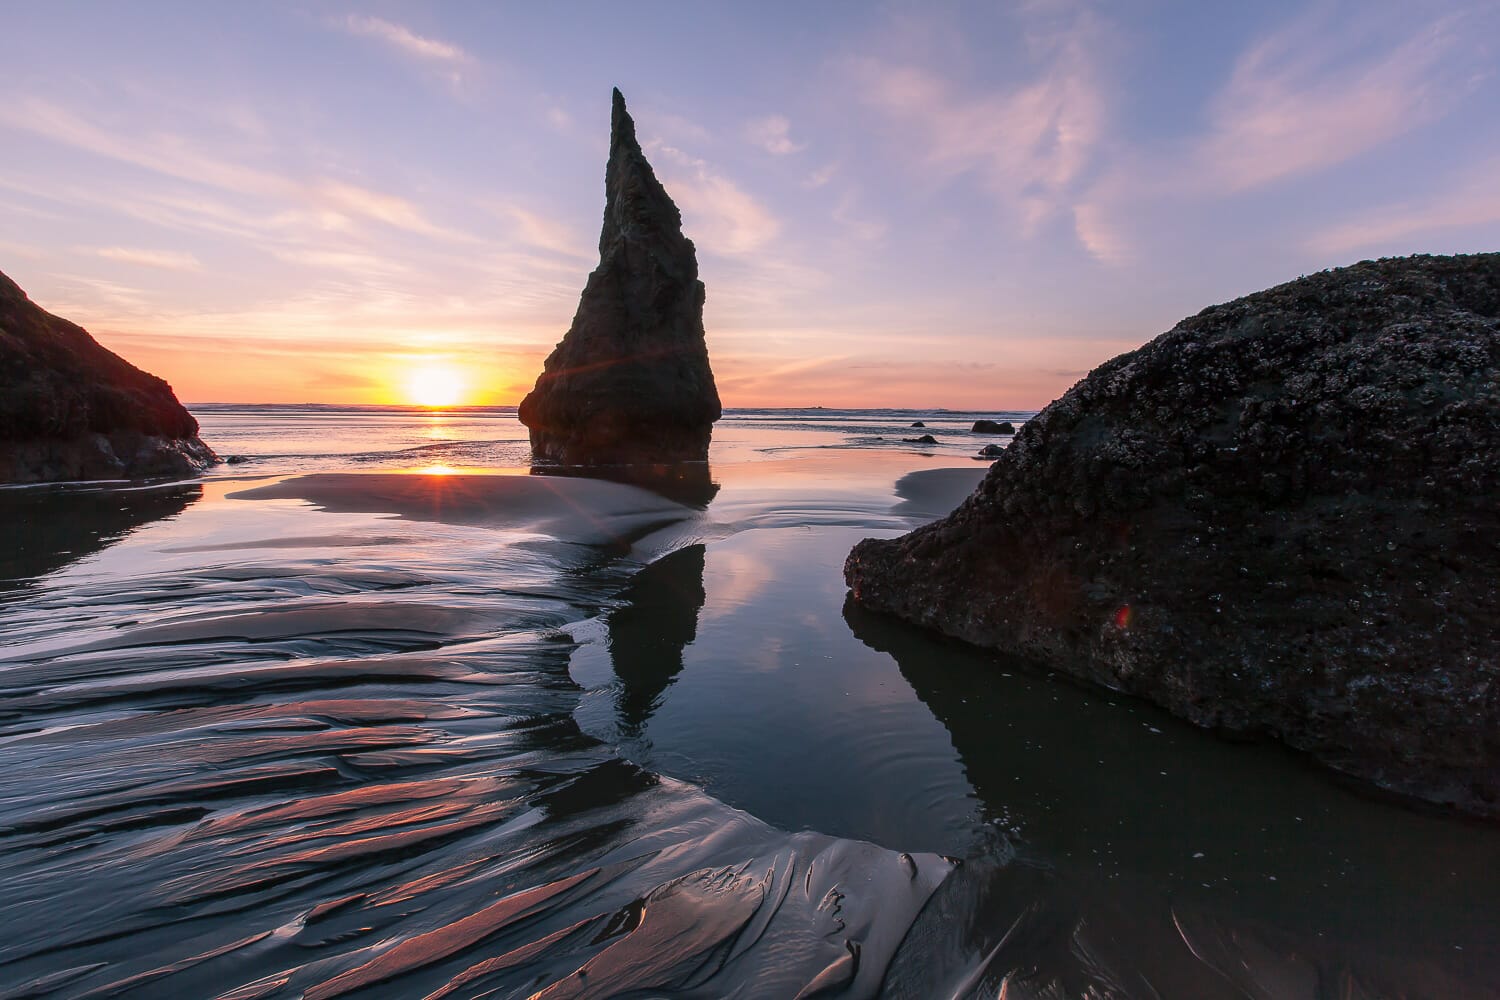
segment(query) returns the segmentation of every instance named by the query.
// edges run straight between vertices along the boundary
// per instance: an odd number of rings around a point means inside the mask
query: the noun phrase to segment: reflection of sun
[[[441,408],[456,405],[463,396],[465,385],[462,374],[453,368],[440,365],[424,365],[415,369],[409,376],[407,382],[407,392],[411,401],[419,406]]]

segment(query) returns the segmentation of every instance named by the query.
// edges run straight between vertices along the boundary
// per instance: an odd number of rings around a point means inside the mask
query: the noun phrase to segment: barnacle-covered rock
[[[1204,311],[1140,348],[1103,364],[1021,429],[974,494],[948,517],[895,540],[865,540],[852,551],[844,569],[856,601],[982,646],[1023,654],[1057,670],[1147,698],[1200,725],[1272,736],[1384,788],[1484,815],[1500,812],[1500,254],[1372,260],[1304,278]]]

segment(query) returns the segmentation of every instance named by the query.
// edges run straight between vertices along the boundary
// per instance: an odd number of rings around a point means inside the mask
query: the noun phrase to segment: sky
[[[698,249],[710,357],[725,406],[1040,408],[1109,357],[1138,346],[1200,309],[1314,271],[1379,256],[1500,250],[1500,2],[1275,2],[775,3],[62,3],[9,5],[0,54],[0,265],[43,308],[73,320],[192,402],[517,403],[568,326],[597,253],[612,86],[623,90],[645,149]]]

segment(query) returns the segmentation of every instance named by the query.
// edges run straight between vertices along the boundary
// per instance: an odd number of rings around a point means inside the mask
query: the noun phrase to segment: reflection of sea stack
[[[1389,789],[1500,816],[1500,535],[1500,254],[1382,260],[1317,274],[1201,312],[1145,346],[1104,364],[1023,427],[974,494],[948,517],[898,539],[862,541],[846,561],[846,576],[859,602],[987,647],[1023,652],[1061,670],[1148,698],[1201,725],[1270,735]]]
[[[520,403],[519,419],[528,426],[535,458],[566,464],[601,465],[703,460],[721,407],[708,359],[702,318],[705,290],[698,278],[694,244],[682,234],[680,212],[657,180],[638,143],[621,94],[614,90],[610,152],[606,176],[607,204],[599,243],[600,263],[590,275],[570,330],[549,356],[532,392]]]
[[[40,309],[6,276],[0,273],[0,482],[27,482],[191,475],[217,461],[212,451],[197,438],[198,423],[177,400],[167,382],[138,369],[97,343],[83,328]]]
[[[621,735],[631,738],[639,738],[666,691],[683,669],[685,648],[695,640],[698,617],[707,596],[704,587],[705,547],[699,543],[672,553],[639,571],[621,595],[624,602],[608,618],[608,642],[614,670],[623,685],[616,699]]]

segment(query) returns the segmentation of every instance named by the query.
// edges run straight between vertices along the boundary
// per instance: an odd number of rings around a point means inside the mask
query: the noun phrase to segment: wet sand
[[[694,516],[696,511],[640,487],[599,479],[551,476],[394,473],[312,474],[229,494],[231,500],[301,499],[327,511],[342,513],[382,513],[410,519],[528,531],[582,544],[623,544],[651,530]]]
[[[83,525],[27,559],[38,572],[0,598],[0,965],[13,995],[515,997],[612,995],[765,996],[1096,995],[1131,996],[1494,996],[1500,970],[1500,841],[1493,830],[1360,797],[1277,748],[1231,745],[1157,714],[845,608],[838,566],[853,537],[899,532],[961,500],[986,469],[966,459],[831,451],[713,466],[718,491],[699,509],[620,483],[513,475],[318,474],[258,485],[213,480],[147,516]]]
[[[923,521],[935,519],[946,515],[973,492],[988,470],[988,465],[973,467],[926,469],[908,473],[895,482],[894,489],[901,501],[892,509],[898,513]]]

